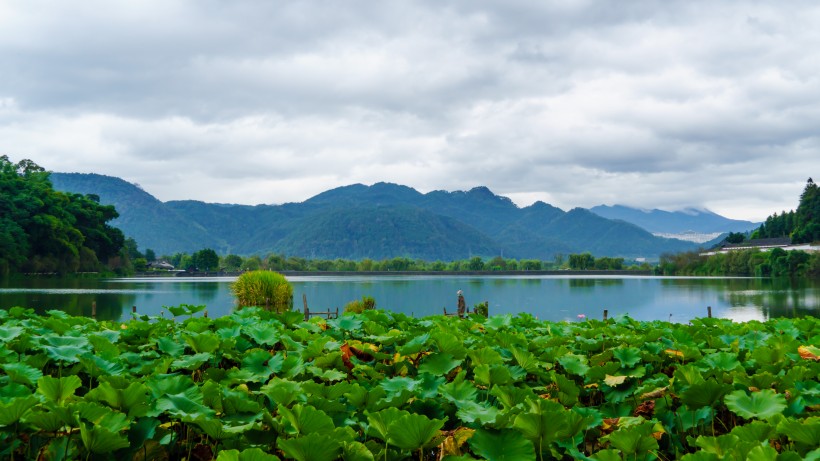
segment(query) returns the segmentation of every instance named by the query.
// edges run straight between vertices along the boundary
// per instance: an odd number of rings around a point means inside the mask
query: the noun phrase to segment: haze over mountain
[[[635,224],[653,233],[663,233],[674,234],[686,232],[709,233],[744,232],[757,228],[760,224],[749,221],[729,219],[708,210],[691,208],[673,212],[656,209],[646,210],[620,205],[609,206],[605,205],[600,205],[589,209],[594,213],[609,219],[618,219]]]
[[[590,252],[597,256],[654,257],[661,253],[694,249],[697,245],[677,240],[660,238],[631,223],[603,218],[585,209],[576,208],[567,212],[540,201],[521,209],[506,197],[496,195],[484,186],[465,191],[435,191],[423,194],[409,187],[387,183],[379,183],[369,186],[358,184],[331,189],[300,203],[249,206],[185,201],[161,202],[137,186],[118,178],[94,174],[53,173],[51,177],[55,189],[99,196],[102,203],[115,205],[121,217],[113,223],[138,242],[141,248],[151,248],[158,254],[190,252],[209,247],[222,254],[265,254],[273,252],[312,258],[380,259],[399,256],[432,260],[449,260],[480,256],[551,259],[557,254]]]

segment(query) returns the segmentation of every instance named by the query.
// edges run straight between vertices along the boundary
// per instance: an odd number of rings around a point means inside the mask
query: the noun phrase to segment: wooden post
[[[603,320],[606,321],[608,320],[608,311],[606,308],[603,312]]]
[[[208,318],[208,311],[206,310],[204,310],[204,318]]]
[[[488,300],[485,300],[484,303],[487,309],[486,308],[486,313],[485,317],[488,318],[489,318],[489,304]]]
[[[447,314],[446,307],[443,307],[443,313],[446,317]]]
[[[302,296],[304,308],[306,310],[308,310],[308,305],[305,292],[304,294],[303,292],[303,296]]]
[[[137,308],[136,306],[132,306],[132,313],[135,314],[137,313]]]
[[[337,305],[335,313],[335,318],[338,319],[339,317],[339,308]]]
[[[97,314],[97,308],[96,301],[92,301],[92,318],[96,320]]]
[[[707,312],[708,318],[712,318],[712,310],[711,306],[707,306]]]
[[[308,305],[305,305],[304,310],[304,320],[307,321],[309,320],[310,314],[309,310],[307,306]]]

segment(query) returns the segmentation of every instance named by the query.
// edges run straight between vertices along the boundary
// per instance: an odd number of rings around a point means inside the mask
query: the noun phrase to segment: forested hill
[[[116,270],[121,266],[120,255],[124,242],[123,232],[106,224],[118,215],[113,206],[100,204],[97,197],[74,193],[65,193],[54,190],[49,180],[49,173],[28,159],[13,164],[6,155],[0,157],[0,275],[19,272],[34,273],[58,273],[95,272],[106,269]]]
[[[541,202],[523,208],[483,187],[454,192],[438,191],[423,194],[409,187],[386,183],[369,186],[358,184],[329,190],[300,203],[255,206],[214,204],[192,201],[161,202],[136,186],[117,178],[91,174],[53,173],[52,180],[57,189],[99,195],[103,203],[115,205],[121,216],[115,223],[129,236],[134,237],[142,248],[151,248],[158,254],[189,252],[208,247],[220,253],[255,254],[275,252],[295,256],[330,259],[335,258],[353,259],[404,256],[413,258],[450,260],[467,258],[474,255],[550,259],[556,254],[591,252],[597,256],[652,257],[661,253],[691,250],[696,245],[676,240],[657,238],[635,225],[603,218],[583,209],[565,211]]]
[[[797,209],[788,212],[776,213],[770,216],[766,220],[757,230],[753,232],[751,238],[767,238],[790,237],[793,243],[808,243],[820,241],[820,189],[810,177],[800,197]]]

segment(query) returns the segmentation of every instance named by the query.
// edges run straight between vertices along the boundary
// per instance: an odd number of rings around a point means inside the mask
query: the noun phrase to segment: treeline
[[[274,254],[265,257],[255,256],[244,257],[234,254],[218,257],[212,249],[204,249],[192,254],[178,253],[160,258],[180,270],[233,272],[255,270],[322,272],[385,272],[408,271],[432,272],[487,271],[528,271],[569,269],[576,270],[612,270],[635,269],[650,270],[649,264],[628,263],[622,258],[594,258],[591,254],[571,255],[566,258],[560,254],[552,262],[533,259],[506,259],[500,256],[487,259],[477,256],[467,259],[447,262],[439,261],[427,261],[402,257],[379,260],[366,259],[356,260],[336,259],[332,260],[304,258]],[[136,258],[144,258],[143,254],[135,254]]]
[[[657,271],[661,275],[727,276],[787,277],[820,277],[820,253],[814,252],[810,253],[798,250],[786,251],[780,248],[775,248],[769,251],[762,251],[755,249],[733,251],[706,256],[695,252],[690,252],[661,256]]]
[[[106,224],[118,216],[114,207],[101,205],[97,196],[57,192],[52,187],[48,172],[30,160],[23,160],[17,163],[12,162],[4,154],[0,159],[0,276],[12,273],[64,273],[110,271],[127,271],[127,257],[123,252],[124,237],[122,231]]]
[[[796,211],[783,212],[779,214],[775,213],[767,218],[761,226],[751,234],[750,239],[771,238],[789,237],[793,243],[808,243],[820,241],[820,191],[815,183],[809,178],[802,194]]]

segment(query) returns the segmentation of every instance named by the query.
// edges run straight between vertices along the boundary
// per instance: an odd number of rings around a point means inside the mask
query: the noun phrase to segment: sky
[[[406,185],[424,192],[485,186],[525,207],[538,199],[565,209],[611,204],[660,209],[706,208],[732,218],[761,220],[772,213],[794,208],[809,176],[820,176],[820,5],[815,1],[767,2],[717,0],[701,1],[458,1],[201,0],[79,1],[3,0],[0,4],[0,152],[16,162],[27,157],[50,171],[95,173],[116,176],[138,185],[162,201],[186,199],[246,204],[298,202],[337,186],[384,181]]]

